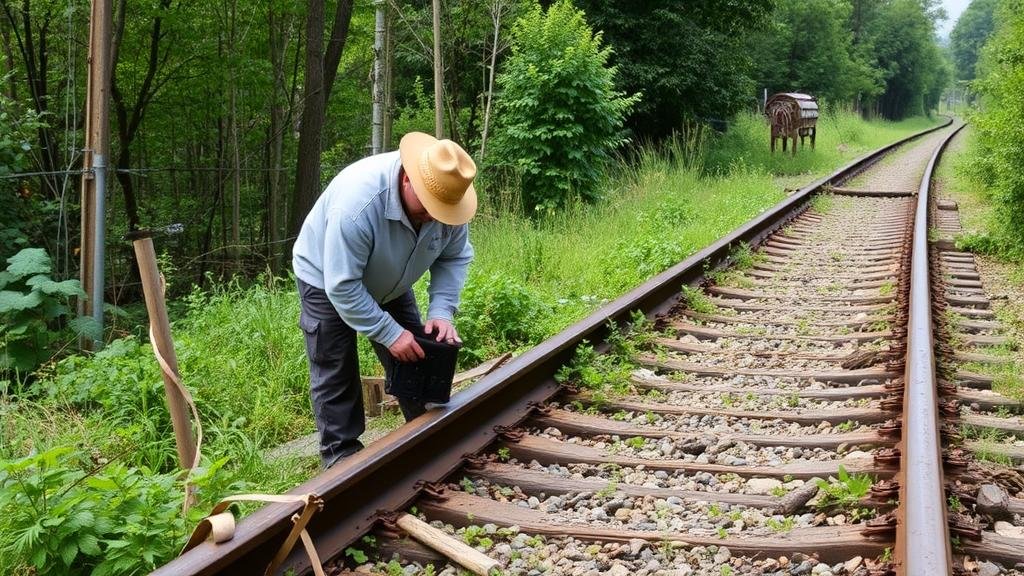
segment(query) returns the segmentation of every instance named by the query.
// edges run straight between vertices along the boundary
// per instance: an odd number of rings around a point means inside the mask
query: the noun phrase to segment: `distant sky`
[[[948,19],[938,25],[938,32],[940,37],[948,37],[958,18],[970,3],[970,0],[943,0],[942,4],[948,15]]]

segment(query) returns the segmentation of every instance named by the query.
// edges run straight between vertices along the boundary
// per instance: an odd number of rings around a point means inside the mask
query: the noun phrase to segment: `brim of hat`
[[[456,204],[449,204],[441,201],[429,193],[423,193],[426,188],[419,167],[419,161],[423,151],[430,146],[437,142],[436,138],[428,134],[417,132],[407,133],[401,140],[399,147],[401,162],[418,198],[432,218],[444,224],[453,225],[461,225],[470,221],[475,214],[478,203],[477,195],[474,186],[470,184],[460,202]]]

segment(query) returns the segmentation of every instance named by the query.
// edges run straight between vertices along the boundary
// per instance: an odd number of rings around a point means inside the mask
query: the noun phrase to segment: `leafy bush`
[[[28,223],[23,206],[29,193],[17,179],[6,179],[5,177],[24,171],[30,161],[31,141],[34,132],[41,124],[36,114],[30,111],[19,112],[15,103],[0,92],[0,179],[0,200],[0,254],[11,254],[16,249],[27,247],[30,243],[26,228]],[[7,82],[7,77],[0,77],[0,81]]]
[[[549,211],[562,206],[573,196],[592,201],[598,197],[598,181],[613,150],[625,141],[622,129],[624,117],[639,99],[639,95],[627,96],[614,90],[615,69],[607,65],[610,49],[601,47],[601,34],[592,32],[581,13],[567,0],[559,0],[545,12],[538,6],[515,23],[513,31],[512,52],[496,80],[502,92],[497,102],[495,135],[489,152],[495,165],[511,167],[520,174],[523,205],[529,211]]]
[[[53,330],[55,322],[70,312],[66,302],[70,296],[85,297],[77,280],[54,281],[51,277],[52,263],[45,250],[38,248],[26,248],[7,259],[8,265],[5,271],[0,271],[0,355],[0,375],[12,372],[28,373],[49,358],[52,352],[50,346],[62,336]],[[84,329],[87,321],[77,320],[72,324]]]
[[[241,486],[227,486],[217,472],[225,463],[220,461],[193,478],[204,506],[193,507],[188,515],[182,514],[183,486],[175,474],[154,474],[150,469],[129,467],[119,463],[93,462],[68,448],[58,448],[14,461],[0,461],[0,574],[23,573],[69,576],[81,575],[104,576],[148,573],[177,555],[192,526],[199,520],[211,502],[230,489],[237,490]]]
[[[484,360],[499,352],[537,343],[549,334],[545,325],[550,321],[552,310],[540,297],[521,284],[502,274],[493,274],[489,276],[471,275],[462,294],[462,301],[456,323],[459,334],[463,340],[462,361],[469,364]]]
[[[978,150],[974,156],[973,171],[988,187],[997,207],[997,216],[1006,240],[1024,249],[1024,173],[1019,169],[1024,163],[1024,123],[1021,119],[1024,114],[1024,68],[1020,64],[1024,59],[1024,16],[1020,9],[1020,2],[1002,2],[998,9],[996,18],[997,26],[996,32],[984,49],[978,67],[980,79],[974,83],[982,95],[984,107],[973,119],[978,138]]]

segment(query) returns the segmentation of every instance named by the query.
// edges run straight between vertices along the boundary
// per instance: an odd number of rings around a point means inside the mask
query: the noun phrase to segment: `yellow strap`
[[[149,338],[156,358],[164,374],[173,382],[190,409],[197,434],[196,447],[193,461],[186,472],[185,489],[185,496],[182,510],[186,513],[194,502],[193,495],[194,488],[190,483],[190,477],[192,470],[199,466],[203,439],[203,431],[198,411],[191,393],[183,384],[178,375],[171,367],[159,350],[154,336],[152,322],[149,327]],[[165,294],[166,283],[163,275],[161,273],[160,278],[161,295]]]
[[[325,576],[319,557],[312,540],[305,528],[314,513],[323,508],[323,500],[314,493],[303,495],[240,494],[231,496],[222,500],[215,505],[210,515],[203,519],[193,532],[182,551],[183,554],[208,539],[217,545],[230,539],[234,536],[235,524],[233,515],[227,510],[232,503],[245,501],[279,503],[289,503],[300,502],[304,504],[302,511],[292,516],[293,527],[265,571],[266,576],[273,574],[289,555],[296,541],[301,538],[305,550],[310,559],[315,576]]]

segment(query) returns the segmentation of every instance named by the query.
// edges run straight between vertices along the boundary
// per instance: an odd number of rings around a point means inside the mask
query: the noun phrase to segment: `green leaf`
[[[51,273],[52,269],[51,259],[44,249],[40,248],[25,248],[13,256],[7,259],[8,264],[7,271],[16,277],[21,278],[36,274],[47,274]]]
[[[60,294],[66,296],[76,296],[84,298],[86,294],[81,288],[80,281],[76,279],[71,279],[59,282],[53,280],[48,276],[44,274],[39,274],[29,279],[26,283],[27,286],[35,287],[47,295]]]
[[[69,322],[69,327],[73,329],[78,335],[97,340],[102,339],[102,329],[100,324],[93,317],[85,316],[80,316],[73,319]]]
[[[73,540],[65,543],[60,549],[59,553],[64,565],[70,567],[74,561],[78,554],[78,546]]]
[[[15,291],[3,290],[0,293],[0,314],[15,311],[19,311],[33,308],[41,304],[43,300],[41,295],[37,292],[23,293]]]
[[[91,556],[97,556],[101,554],[101,550],[99,546],[98,540],[94,534],[82,534],[78,540],[78,548],[85,554]]]
[[[0,289],[4,288],[10,283],[18,279],[17,277],[5,270],[0,270]]]

